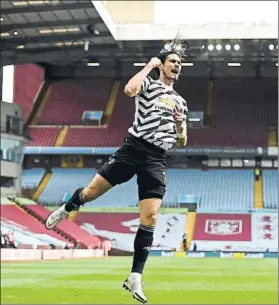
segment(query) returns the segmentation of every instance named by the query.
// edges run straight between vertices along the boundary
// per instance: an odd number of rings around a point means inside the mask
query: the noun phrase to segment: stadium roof
[[[90,62],[97,63],[120,70],[127,64],[143,63],[153,56],[157,55],[163,43],[163,39],[155,40],[153,36],[148,40],[128,40],[134,28],[140,36],[139,29],[142,28],[141,37],[145,36],[149,29],[143,25],[129,27],[122,25],[117,28],[108,12],[104,8],[103,1],[79,0],[36,0],[26,1],[1,0],[1,41],[0,45],[1,55],[1,65],[26,63],[35,62],[46,63],[57,66],[84,65]],[[277,61],[277,39],[250,39],[246,40],[236,39],[210,40],[200,37],[200,39],[189,39],[190,45],[187,62],[195,62],[204,63],[204,67],[215,62],[252,62],[265,63],[274,65]],[[168,29],[175,33],[174,29],[169,24]],[[226,45],[231,45],[230,50],[226,50]],[[270,45],[275,46],[271,51]]]
[[[2,59],[3,63],[12,61],[20,63],[29,62],[52,62],[59,63],[75,61],[84,51],[84,42],[87,41],[89,45],[93,45],[95,50],[102,50],[109,47],[117,47],[117,44],[110,32],[90,0],[38,1],[34,0],[30,1],[23,1],[1,0],[1,43]]]

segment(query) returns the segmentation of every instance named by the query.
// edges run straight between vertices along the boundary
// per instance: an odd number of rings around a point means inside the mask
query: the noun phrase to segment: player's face
[[[176,54],[170,54],[166,59],[164,64],[163,67],[164,73],[167,78],[170,78],[174,80],[177,80],[181,71],[181,61],[180,57]]]

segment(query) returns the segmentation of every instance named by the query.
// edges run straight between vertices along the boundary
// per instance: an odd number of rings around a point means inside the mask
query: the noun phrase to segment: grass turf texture
[[[148,298],[148,304],[278,304],[278,263],[276,259],[256,259],[246,260],[211,258],[200,259],[188,258],[172,258],[150,257],[148,261],[143,279],[145,283],[144,290]],[[2,263],[1,274],[1,303],[8,304],[108,304],[133,304],[137,303],[132,297],[130,293],[122,289],[122,283],[129,273],[131,264],[131,257],[117,257],[100,259],[28,262]]]

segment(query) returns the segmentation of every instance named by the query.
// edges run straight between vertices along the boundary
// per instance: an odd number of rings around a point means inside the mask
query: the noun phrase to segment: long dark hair
[[[182,61],[186,55],[185,53],[188,47],[188,43],[184,40],[182,40],[179,34],[175,37],[175,39],[171,41],[166,43],[161,51],[157,57],[161,60],[162,64],[164,64],[166,60],[169,55],[174,54],[178,55]],[[160,77],[160,69],[158,68],[154,68],[149,74],[148,76],[157,81]]]

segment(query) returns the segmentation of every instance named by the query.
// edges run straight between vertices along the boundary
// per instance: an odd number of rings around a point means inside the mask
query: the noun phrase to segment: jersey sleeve
[[[139,95],[143,93],[147,90],[150,85],[151,81],[151,78],[150,77],[146,77],[142,83],[141,85],[141,89],[139,93],[137,94]]]

